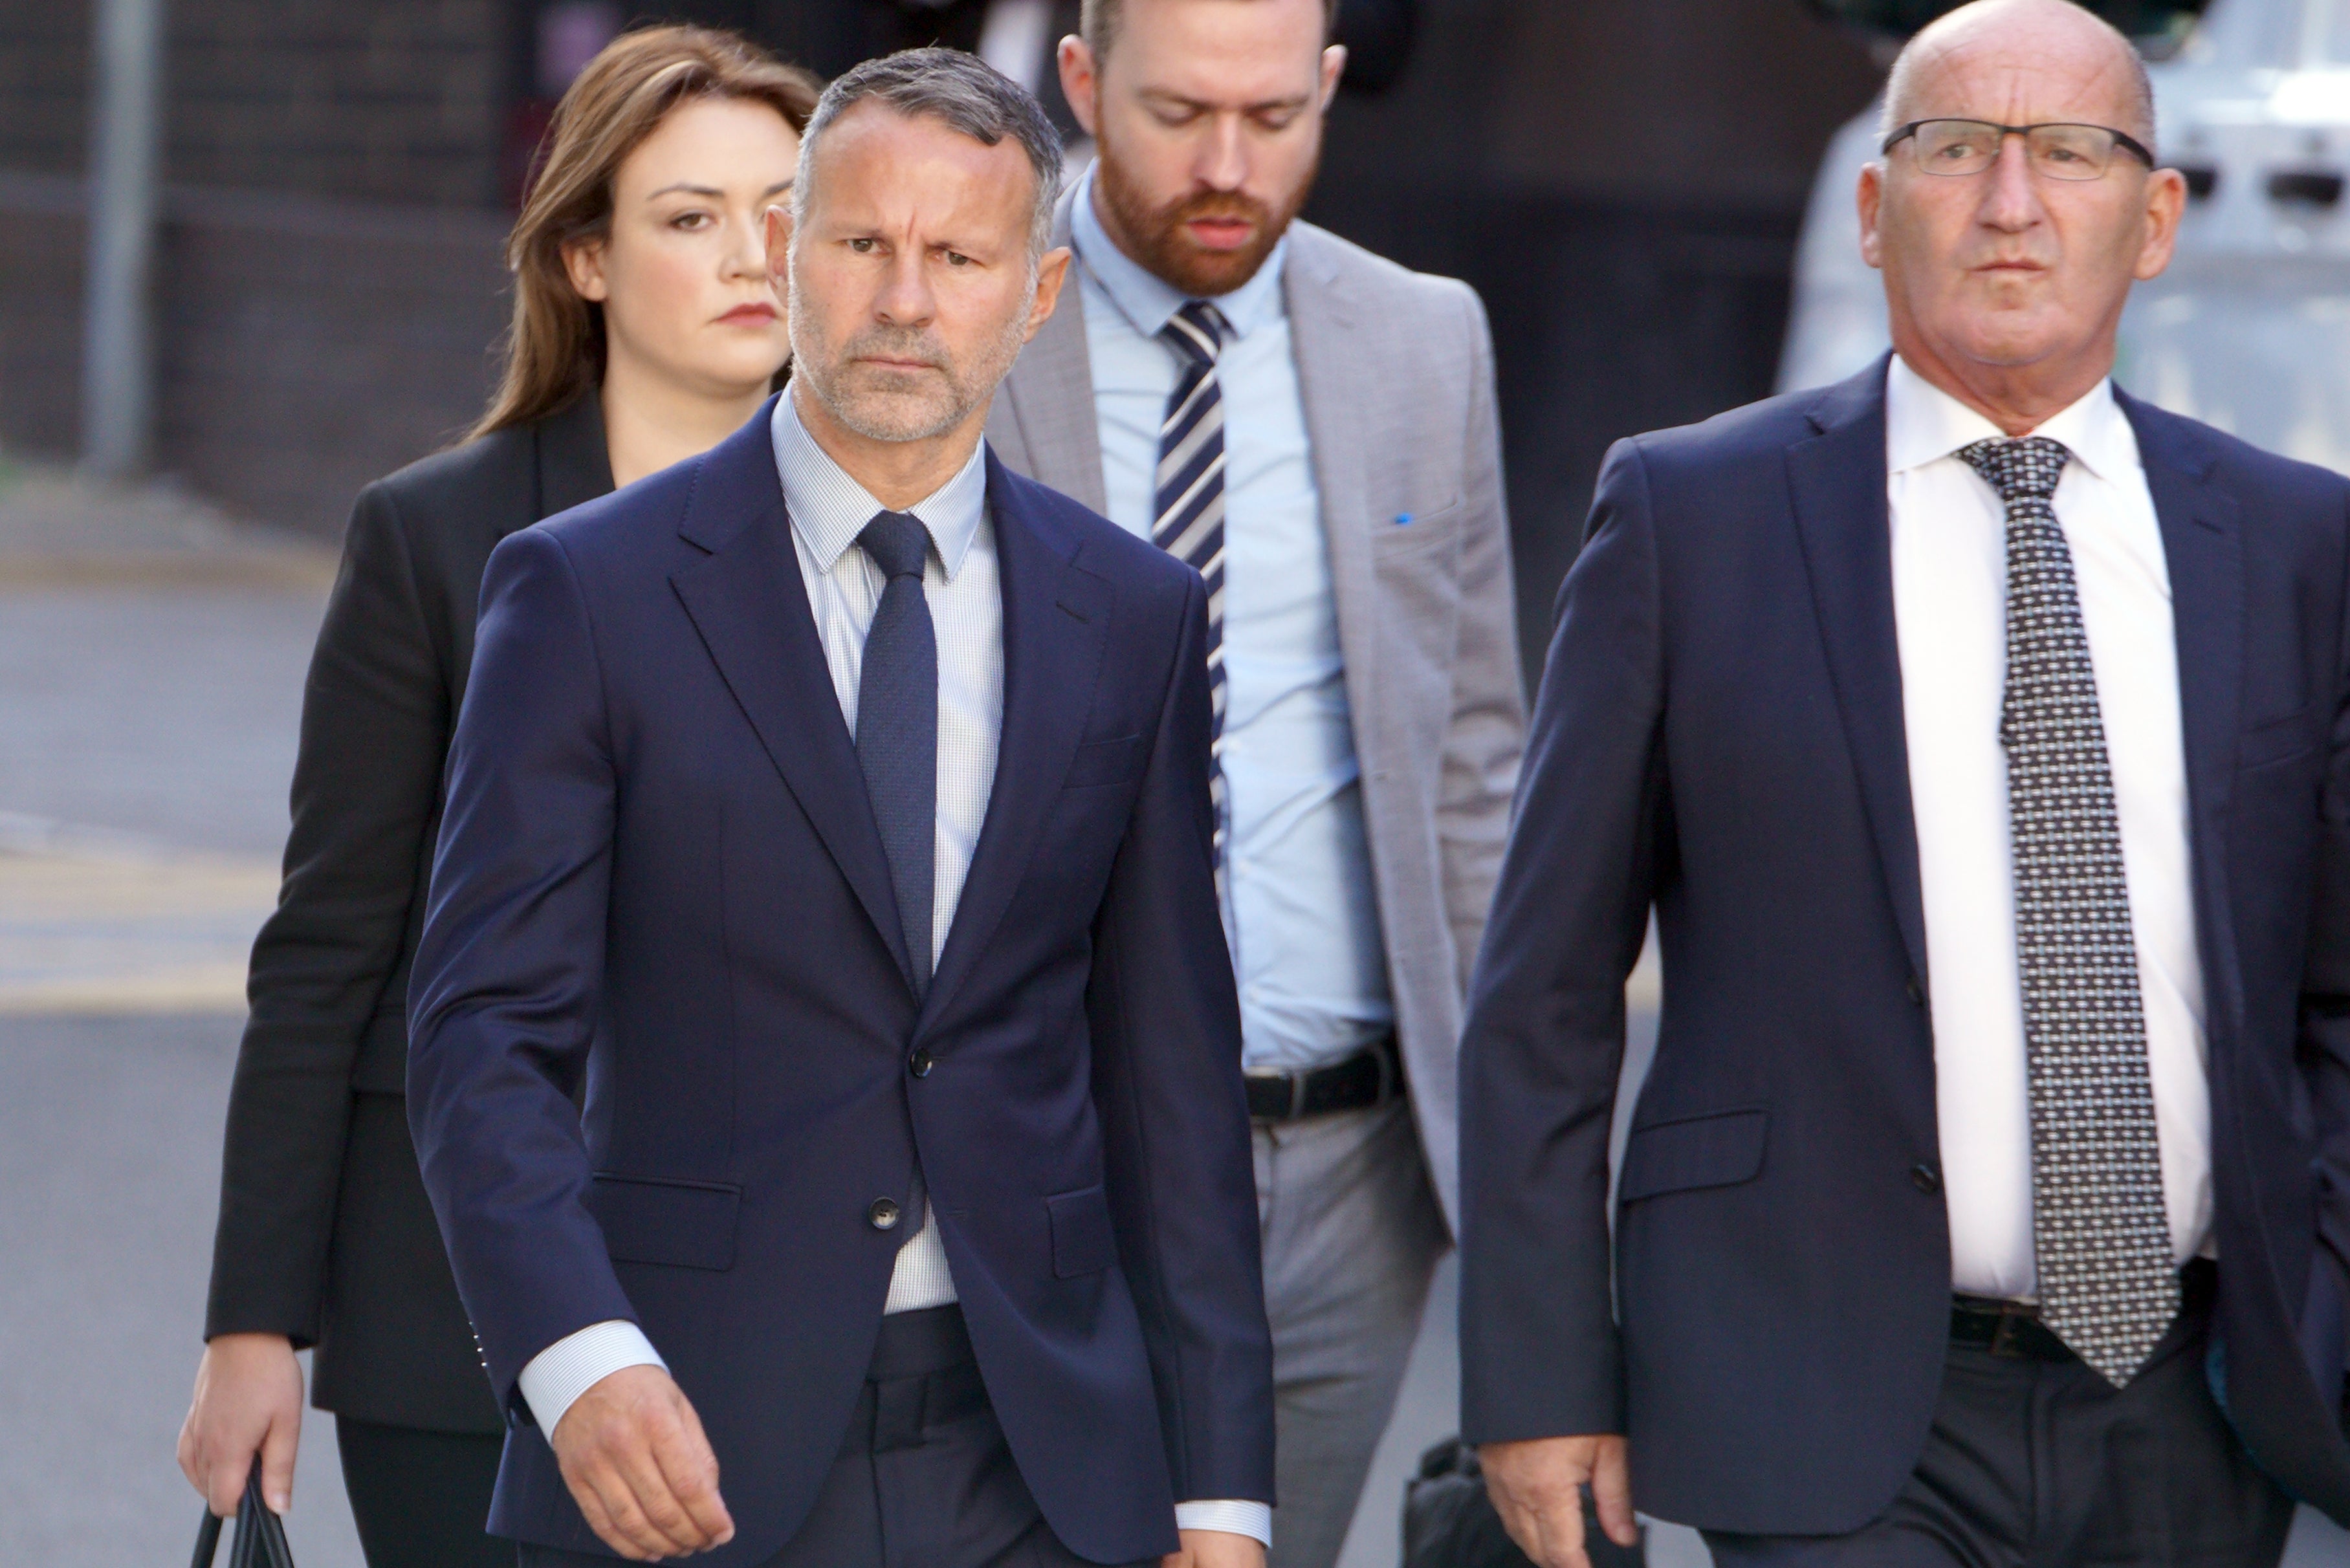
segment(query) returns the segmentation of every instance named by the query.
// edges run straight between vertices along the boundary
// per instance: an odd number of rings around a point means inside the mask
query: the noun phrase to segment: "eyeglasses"
[[[1905,140],[1910,141],[1917,167],[1924,173],[1939,176],[1969,176],[1983,172],[1994,165],[2008,135],[2024,137],[2029,165],[2033,171],[2062,181],[2094,181],[2106,175],[2117,149],[2126,149],[2151,170],[2156,159],[2146,146],[2121,131],[2094,125],[2061,123],[2017,126],[1960,119],[1934,119],[1910,122],[1893,132],[1880,147],[1886,154]]]

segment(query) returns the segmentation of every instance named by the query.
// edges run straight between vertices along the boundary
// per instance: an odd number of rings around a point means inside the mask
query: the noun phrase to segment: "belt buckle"
[[[2031,1314],[2003,1307],[1999,1313],[1989,1349],[1991,1355],[2009,1358],[2022,1359],[2029,1356],[2019,1342],[2020,1325],[2036,1321]]]

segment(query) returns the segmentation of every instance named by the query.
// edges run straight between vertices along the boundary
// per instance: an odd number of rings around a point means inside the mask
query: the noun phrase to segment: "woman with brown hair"
[[[255,942],[248,986],[251,1008],[232,1091],[204,1354],[178,1457],[216,1514],[233,1514],[257,1454],[264,1498],[278,1512],[289,1506],[303,1395],[297,1349],[317,1345],[313,1403],[335,1413],[346,1486],[370,1568],[452,1568],[513,1562],[513,1548],[483,1532],[506,1422],[484,1376],[418,1171],[405,1118],[405,992],[438,832],[444,754],[465,687],[482,571],[505,535],[704,451],[750,419],[780,376],[789,350],[782,301],[764,265],[764,213],[785,198],[818,83],[729,34],[674,26],[623,35],[591,62],[557,106],[545,162],[507,244],[515,302],[503,382],[466,441],[369,486],[359,497],[307,681],[281,903]]]

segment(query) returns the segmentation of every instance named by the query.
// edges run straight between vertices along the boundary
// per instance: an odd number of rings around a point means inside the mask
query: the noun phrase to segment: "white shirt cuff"
[[[1249,1536],[1270,1549],[1272,1531],[1272,1510],[1268,1504],[1256,1501],[1224,1500],[1183,1502],[1176,1504],[1176,1522],[1179,1530],[1216,1531]]]
[[[518,1378],[520,1391],[542,1433],[550,1438],[569,1406],[598,1382],[612,1373],[634,1366],[647,1365],[668,1367],[636,1324],[624,1320],[607,1320],[575,1332],[540,1352],[525,1366]]]

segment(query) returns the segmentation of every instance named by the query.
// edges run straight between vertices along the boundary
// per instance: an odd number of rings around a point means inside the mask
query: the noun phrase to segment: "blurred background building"
[[[618,27],[653,16],[730,25],[827,75],[875,52],[933,38],[978,49],[1049,88],[1050,44],[1075,24],[1071,0],[170,0],[163,6],[161,221],[153,265],[151,467],[235,513],[332,534],[360,483],[444,443],[479,410],[504,310],[499,244],[549,109],[573,73]],[[1834,129],[1868,102],[1879,75],[1862,39],[1792,0],[1347,0],[1343,21],[1357,63],[1333,121],[1313,218],[1408,265],[1468,278],[1487,298],[1495,328],[1530,644],[1569,556],[1597,459],[1614,436],[1700,417],[1770,390],[1784,327],[1794,243],[1813,171]],[[0,446],[20,455],[69,459],[79,452],[96,0],[0,0]]]

